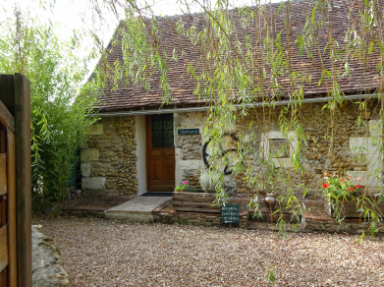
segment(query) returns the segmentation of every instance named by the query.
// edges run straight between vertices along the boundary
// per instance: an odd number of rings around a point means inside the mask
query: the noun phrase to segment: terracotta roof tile
[[[159,20],[162,29],[161,34],[161,48],[171,55],[174,48],[180,53],[178,62],[168,60],[169,70],[167,74],[170,81],[172,100],[171,104],[200,104],[205,102],[193,94],[196,83],[186,71],[186,67],[192,62],[198,72],[207,62],[201,59],[202,53],[199,46],[194,46],[189,40],[176,34],[176,22],[181,19],[186,29],[194,24],[201,28],[205,22],[202,14],[194,14],[168,18]],[[325,81],[318,87],[318,83],[321,76],[321,63],[318,52],[326,50],[322,56],[324,65],[327,69],[332,70],[332,63],[329,57],[329,46],[325,50],[328,34],[328,25],[326,21],[318,34],[319,49],[312,50],[313,60],[309,59],[305,53],[299,57],[299,49],[295,42],[297,38],[303,31],[307,16],[311,14],[315,3],[311,1],[291,3],[291,25],[289,49],[286,30],[282,34],[282,42],[286,49],[291,55],[292,71],[297,71],[306,74],[311,74],[312,82],[303,86],[305,96],[309,97],[327,93],[327,87]],[[144,85],[131,86],[127,87],[121,82],[117,91],[107,91],[99,100],[97,108],[101,111],[113,111],[158,105],[162,103],[161,99],[162,91],[159,84],[159,73],[154,73],[151,81],[151,89],[145,92]],[[379,57],[378,53],[372,53],[366,62],[355,59],[349,61],[352,76],[339,79],[340,89],[345,93],[360,93],[373,90],[378,87],[380,83],[376,76],[376,64]],[[349,26],[353,24],[360,25],[359,5],[364,3],[347,0],[330,0],[331,6],[330,16],[333,36],[340,46],[340,50],[345,45],[344,38]],[[245,28],[241,23],[239,14],[237,10],[230,11],[235,23],[237,36],[241,42],[245,43],[244,35],[249,34],[255,36],[255,26]],[[284,30],[285,9],[281,9],[280,13],[276,16],[279,5],[272,5],[269,14],[275,17],[277,32]],[[290,78],[286,75],[279,79],[280,83],[284,88],[283,93],[287,94],[294,91],[290,86]],[[123,63],[121,47],[114,48],[114,53],[109,55],[108,61],[112,63],[118,59]],[[334,62],[335,66],[344,72],[344,68],[340,67],[341,63]],[[348,17],[351,8],[353,17]],[[380,1],[381,11],[384,3]],[[187,53],[180,56],[182,50]]]

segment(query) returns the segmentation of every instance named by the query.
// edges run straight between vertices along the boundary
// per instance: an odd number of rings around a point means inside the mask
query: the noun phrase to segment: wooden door
[[[17,267],[16,262],[16,212],[15,167],[15,144],[14,135],[11,129],[10,125],[13,125],[13,119],[0,100],[0,286],[9,287],[16,286],[16,271]]]
[[[147,186],[148,191],[173,191],[175,186],[175,151],[174,144],[173,121],[173,114],[163,114],[159,115],[150,115],[146,116],[146,156]]]

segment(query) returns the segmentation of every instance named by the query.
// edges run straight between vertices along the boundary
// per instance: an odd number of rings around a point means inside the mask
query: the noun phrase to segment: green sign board
[[[199,129],[197,128],[193,129],[178,129],[178,135],[188,135],[199,134]]]
[[[239,213],[239,205],[237,204],[228,204],[224,205],[221,205],[221,211],[222,219],[222,223],[238,223],[240,222]]]

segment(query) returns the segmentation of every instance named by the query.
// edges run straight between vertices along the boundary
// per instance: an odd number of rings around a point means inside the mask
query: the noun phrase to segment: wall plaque
[[[199,129],[197,128],[193,129],[178,129],[178,135],[188,135],[199,134]]]
[[[239,205],[237,204],[227,204],[224,206],[225,205],[221,205],[221,211],[222,219],[222,223],[238,223],[240,222],[239,213]]]

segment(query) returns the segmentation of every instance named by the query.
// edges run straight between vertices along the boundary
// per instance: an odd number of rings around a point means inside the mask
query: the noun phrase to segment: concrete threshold
[[[105,211],[106,218],[110,219],[114,219],[127,220],[132,222],[153,223],[153,216],[152,211],[161,205],[168,201],[172,200],[172,197],[158,197],[154,196],[148,197],[143,197],[139,196],[135,198],[122,204],[115,207],[109,209]]]

